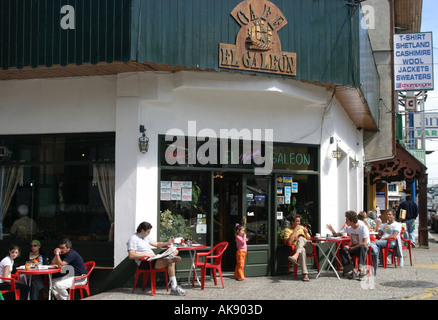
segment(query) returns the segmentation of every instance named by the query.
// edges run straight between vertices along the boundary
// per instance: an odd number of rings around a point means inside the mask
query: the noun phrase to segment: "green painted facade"
[[[130,56],[130,32],[131,0],[0,0],[0,64],[3,69],[16,68],[61,65],[90,63],[95,64],[101,62],[128,61]],[[64,6],[64,13],[60,13]]]

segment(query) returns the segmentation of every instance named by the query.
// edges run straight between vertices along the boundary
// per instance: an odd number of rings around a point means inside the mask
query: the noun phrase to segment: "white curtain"
[[[18,184],[23,185],[23,166],[16,166],[0,166],[0,218],[1,216],[0,225],[0,239],[3,239],[3,222]]]
[[[97,185],[102,201],[110,222],[111,226],[109,234],[109,241],[113,241],[114,237],[114,207],[115,185],[115,164],[97,164],[93,166],[93,185]]]

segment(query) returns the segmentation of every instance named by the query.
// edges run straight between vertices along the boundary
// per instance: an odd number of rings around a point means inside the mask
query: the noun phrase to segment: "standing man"
[[[151,264],[147,261],[141,261],[140,258],[153,257],[155,255],[151,247],[163,247],[171,244],[171,239],[167,243],[163,242],[155,242],[149,235],[152,228],[151,224],[147,222],[141,222],[139,225],[135,234],[131,236],[127,243],[127,248],[129,256],[129,259],[135,260],[140,269],[148,270]],[[186,291],[181,288],[177,283],[175,272],[175,263],[179,262],[182,259],[177,255],[179,251],[175,250],[171,255],[163,258],[152,260],[152,268],[159,269],[167,268],[169,278],[171,282],[171,295],[185,295]]]
[[[345,214],[347,227],[346,227],[339,233],[336,232],[330,224],[326,227],[336,236],[340,236],[344,233],[347,233],[351,240],[349,244],[342,247],[339,252],[341,257],[345,273],[350,275],[347,276],[353,279],[362,280],[363,275],[362,272],[366,266],[366,260],[368,248],[370,244],[369,229],[363,222],[359,220],[355,211],[347,211]],[[351,256],[354,255],[359,255],[359,270],[355,270]]]
[[[68,239],[62,239],[59,244],[59,247],[54,250],[55,255],[51,263],[53,265],[57,265],[61,268],[68,266],[72,267],[74,271],[74,275],[70,275],[70,272],[65,276],[53,279],[53,289],[54,295],[57,300],[68,300],[69,296],[68,289],[72,287],[73,283],[74,277],[86,275],[87,271],[82,258],[76,250],[72,249],[72,242]],[[82,279],[75,284],[82,285],[86,283],[87,279]]]
[[[405,201],[402,202],[399,207],[397,211],[397,216],[400,217],[400,210],[402,209],[406,210],[406,217],[404,221],[406,224],[407,229],[408,237],[411,241],[411,245],[415,248],[415,221],[418,215],[418,208],[417,204],[413,201],[411,196],[407,196]]]
[[[307,254],[311,254],[313,252],[313,248],[312,244],[310,240],[311,237],[309,233],[307,228],[301,226],[301,216],[297,214],[294,214],[291,219],[291,226],[290,226],[284,230],[284,239],[287,244],[295,246],[295,254],[287,258],[295,264],[298,264],[298,260],[300,262],[303,276],[303,281],[308,282],[309,280],[306,259]]]

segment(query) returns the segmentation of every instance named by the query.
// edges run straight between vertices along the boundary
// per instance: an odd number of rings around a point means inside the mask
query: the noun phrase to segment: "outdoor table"
[[[190,281],[193,271],[195,274],[195,276],[198,283],[200,286],[200,282],[196,272],[195,262],[196,256],[196,251],[200,249],[205,249],[207,246],[204,244],[194,244],[190,245],[184,244],[175,244],[178,251],[179,250],[188,250],[190,255],[191,261],[191,265],[189,274],[188,278],[188,282],[190,285]]]
[[[322,254],[326,258],[319,272],[316,277],[317,278],[319,277],[322,271],[328,263],[331,268],[335,273],[340,281],[340,278],[335,266],[334,267],[333,263],[335,259],[340,263],[339,259],[337,259],[337,253],[343,242],[350,241],[350,237],[312,237],[311,240],[319,247]],[[326,253],[321,246],[322,242],[327,242],[331,245]],[[331,254],[334,256],[330,259]]]
[[[48,292],[49,292],[48,300],[51,300],[52,284],[52,274],[61,272],[61,268],[53,266],[43,266],[43,268],[38,268],[32,267],[28,270],[26,270],[23,265],[22,267],[17,268],[16,272],[20,275],[22,274],[25,275],[29,275],[29,284],[27,285],[31,286],[32,276],[33,275],[46,275],[48,276],[49,284],[49,288]],[[27,283],[27,277],[23,277],[25,278],[26,285]],[[30,296],[30,290],[29,292],[29,298]]]

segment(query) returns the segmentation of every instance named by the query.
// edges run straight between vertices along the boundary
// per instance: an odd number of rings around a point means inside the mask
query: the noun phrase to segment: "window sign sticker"
[[[298,184],[297,182],[293,182],[292,185],[292,193],[298,193]]]
[[[207,232],[207,225],[205,224],[197,224],[196,228],[196,232],[199,234],[206,234]]]

